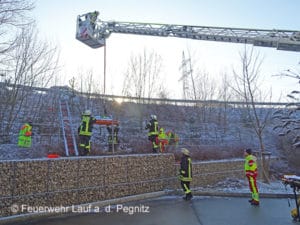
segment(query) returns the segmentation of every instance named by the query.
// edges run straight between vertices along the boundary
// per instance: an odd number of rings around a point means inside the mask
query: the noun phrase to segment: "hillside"
[[[59,98],[67,99],[72,116],[72,122],[73,130],[76,131],[80,123],[81,113],[87,108],[91,110],[94,116],[103,116],[105,111],[110,116],[120,121],[120,130],[119,134],[120,144],[117,154],[136,153],[151,153],[151,146],[147,138],[147,132],[144,128],[150,114],[157,115],[159,126],[172,131],[179,135],[180,141],[177,147],[168,147],[167,152],[174,152],[177,156],[180,147],[186,147],[191,150],[193,158],[197,160],[207,160],[229,158],[242,158],[242,148],[251,148],[258,151],[259,147],[258,140],[247,115],[247,110],[243,105],[217,104],[180,104],[152,103],[119,102],[112,100],[104,100],[100,98],[76,94],[64,89],[52,88],[45,92],[37,91],[32,92],[27,104],[32,106],[21,111],[12,125],[11,130],[8,136],[2,136],[2,143],[0,147],[0,159],[12,159],[46,157],[48,152],[57,152],[64,156],[64,151],[59,114]],[[264,132],[264,139],[265,149],[281,159],[284,155],[283,146],[285,140],[276,133],[273,129],[277,122],[270,119],[266,125]],[[105,126],[95,125],[92,139],[92,155],[108,154],[107,138],[108,134]],[[16,146],[19,128],[27,119],[31,119],[33,123],[33,146],[28,149],[21,149]],[[263,118],[268,113],[272,114],[275,109],[266,107],[258,109],[258,114]]]

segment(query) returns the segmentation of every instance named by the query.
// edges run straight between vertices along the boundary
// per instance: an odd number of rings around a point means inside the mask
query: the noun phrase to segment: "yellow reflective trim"
[[[186,184],[183,184],[184,188],[185,188],[185,192],[186,194],[191,193],[191,191]]]

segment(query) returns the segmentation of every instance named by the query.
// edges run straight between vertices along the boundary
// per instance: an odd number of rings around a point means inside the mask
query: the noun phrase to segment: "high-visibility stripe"
[[[252,177],[247,178],[249,179],[249,186],[250,190],[252,193],[252,199],[258,202],[259,202],[259,195],[257,186],[256,181],[256,179]]]
[[[191,191],[186,184],[183,184],[184,188],[185,188],[185,192],[186,194],[191,193]]]
[[[188,158],[188,178],[192,179],[191,168],[191,160],[192,159]]]
[[[182,177],[181,176],[181,180],[184,181],[191,182],[192,180],[192,178]]]

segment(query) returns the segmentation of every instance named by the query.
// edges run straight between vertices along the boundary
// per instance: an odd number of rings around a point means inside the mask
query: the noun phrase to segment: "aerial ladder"
[[[256,46],[274,48],[280,50],[300,52],[300,31],[294,30],[264,29],[219,27],[207,26],[184,25],[172,24],[151,23],[131,22],[107,21],[103,21],[98,18],[95,21],[90,18],[92,18],[91,13],[85,13],[87,14],[78,15],[76,21],[76,39],[81,42],[94,49],[102,47],[106,45],[106,39],[109,38],[112,33],[140,35],[162,37],[172,37],[221,42],[233,43],[250,44]],[[100,125],[117,125],[119,122],[111,120],[107,121],[99,118],[97,124]]]
[[[91,21],[89,13],[77,16],[76,39],[82,42],[92,48],[99,48],[104,46],[108,37],[113,33],[130,34],[166,37],[172,37],[211,41],[235,43],[251,44],[255,46],[275,48],[278,50],[295,51],[300,52],[300,31],[294,30],[261,29],[237,28],[203,26],[185,25],[167,24],[151,23],[129,22],[107,21],[103,21],[98,18],[94,21]]]

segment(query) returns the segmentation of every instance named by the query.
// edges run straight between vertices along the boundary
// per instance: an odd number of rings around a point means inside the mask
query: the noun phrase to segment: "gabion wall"
[[[109,199],[150,192],[154,192],[166,189],[171,187],[170,178],[174,171],[174,156],[170,154],[157,155],[158,154],[138,155],[95,157],[85,157],[50,159],[15,161],[0,161],[0,216],[8,216],[18,214],[12,213],[11,206],[14,205],[20,206],[24,204],[31,206],[68,206],[94,202]]]
[[[139,155],[84,157],[64,158],[9,161],[0,161],[0,216],[3,217],[19,214],[21,212],[12,212],[11,206],[15,205],[19,206],[25,204],[31,206],[47,206],[51,207],[60,206],[70,206],[127,196],[178,188],[181,188],[177,177],[179,166],[175,161],[173,154],[143,154]],[[192,187],[211,185],[230,177],[237,178],[241,178],[244,176],[243,169],[243,160],[237,160],[233,161],[220,161],[193,163],[193,178]]]

